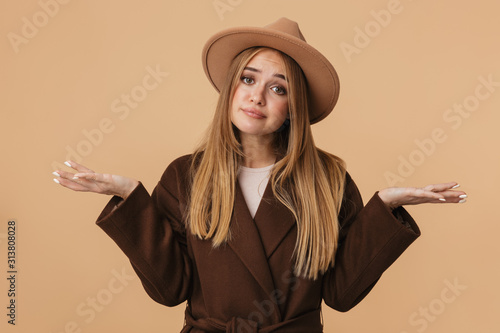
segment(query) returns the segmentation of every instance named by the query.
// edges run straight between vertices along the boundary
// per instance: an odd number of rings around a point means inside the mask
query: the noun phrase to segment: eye
[[[246,76],[243,76],[241,79],[241,81],[245,84],[250,85],[248,84],[252,84],[254,83],[254,79],[250,77]]]
[[[281,95],[285,95],[287,93],[285,88],[280,86],[275,86],[273,87],[272,88],[272,89],[276,94]]]

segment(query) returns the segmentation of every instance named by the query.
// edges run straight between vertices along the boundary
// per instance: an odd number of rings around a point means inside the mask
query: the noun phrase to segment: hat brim
[[[304,41],[291,35],[266,28],[252,27],[240,27],[223,30],[211,37],[204,46],[202,56],[203,67],[210,82],[220,92],[232,60],[242,51],[251,47],[259,46],[272,48],[281,51],[294,59],[303,70],[308,84],[310,123],[315,123],[325,118],[333,109],[338,99],[339,93],[339,80],[336,72],[332,65],[321,53]]]

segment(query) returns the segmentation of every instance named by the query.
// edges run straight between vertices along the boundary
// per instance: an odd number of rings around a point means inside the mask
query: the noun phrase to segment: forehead
[[[284,68],[285,68],[282,56],[278,51],[271,49],[265,48],[259,52],[254,56],[250,60],[247,65],[247,67],[253,67],[259,69],[274,69],[274,71],[284,72]]]

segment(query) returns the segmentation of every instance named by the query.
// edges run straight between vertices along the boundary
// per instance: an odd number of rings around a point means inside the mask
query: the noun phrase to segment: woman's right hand
[[[57,176],[54,181],[65,187],[75,191],[92,192],[103,194],[114,195],[126,199],[131,192],[136,188],[139,183],[137,180],[117,175],[96,173],[82,165],[72,161],[68,161],[64,163],[77,171],[77,173],[66,172],[61,170],[56,170],[53,174]]]

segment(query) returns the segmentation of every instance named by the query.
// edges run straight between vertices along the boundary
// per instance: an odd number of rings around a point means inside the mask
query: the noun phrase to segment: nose
[[[251,92],[250,97],[250,101],[258,105],[262,105],[261,106],[265,105],[264,87],[262,87],[255,85]]]

